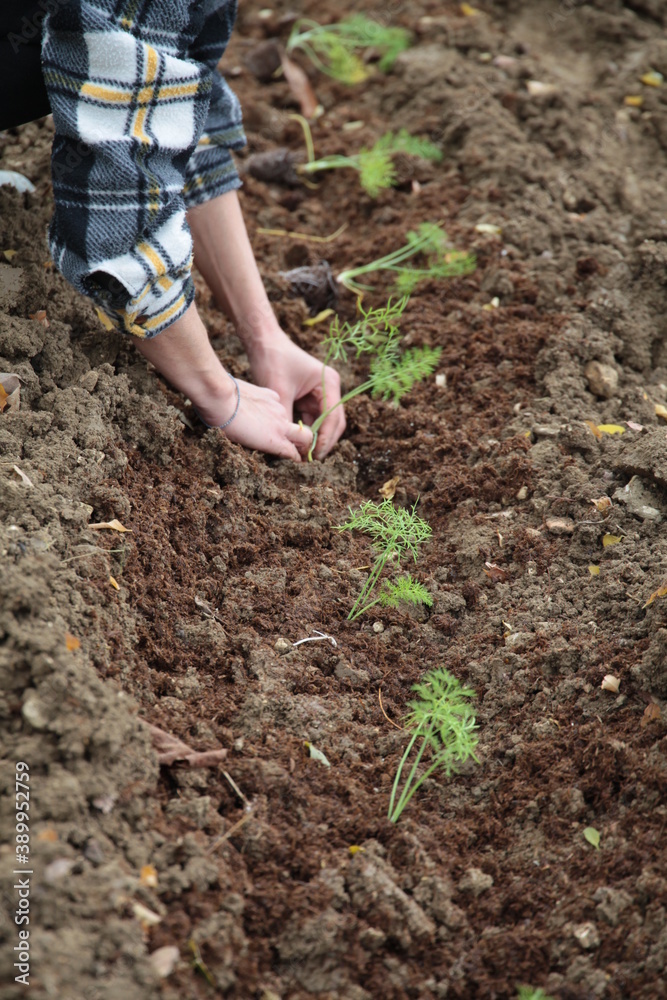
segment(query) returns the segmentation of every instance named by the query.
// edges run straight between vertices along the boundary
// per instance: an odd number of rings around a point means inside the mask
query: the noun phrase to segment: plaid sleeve
[[[198,145],[210,124],[213,148],[216,136],[241,131],[238,104],[214,69],[231,33],[236,9],[236,0],[93,0],[70,0],[46,17],[41,61],[56,128],[51,162],[55,208],[49,236],[54,263],[77,289],[93,298],[110,325],[141,338],[156,336],[185,312],[195,295],[191,276],[192,242],[186,219],[186,187],[212,192],[194,200],[204,200],[234,186],[234,168],[222,162],[228,150],[220,148],[216,167],[207,157],[207,147]],[[212,96],[216,96],[215,109],[209,113]]]
[[[228,38],[232,30],[236,13],[236,3],[219,10],[216,0],[208,0],[212,11],[205,19],[196,43],[191,50],[192,56],[212,70],[212,86],[210,106],[204,131],[186,167],[183,193],[187,207],[202,203],[230,190],[238,189],[241,185],[230,151],[243,148],[246,144],[246,139],[242,126],[242,116],[239,101],[224,79],[216,70],[221,54],[216,38],[220,30],[216,22],[227,20],[227,27],[222,29],[223,34]]]

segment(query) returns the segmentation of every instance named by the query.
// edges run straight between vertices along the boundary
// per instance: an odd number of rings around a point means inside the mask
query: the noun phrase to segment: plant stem
[[[400,761],[394,781],[390,798],[388,814],[390,821],[395,822],[392,817],[395,799],[399,784],[403,768],[421,731],[422,722],[418,727],[415,731]]]
[[[393,548],[389,548],[379,556],[374,565],[355,603],[348,616],[348,621],[354,620],[364,612],[366,608],[357,609],[367,595],[371,592],[380,576],[388,560],[394,551]]]
[[[373,380],[367,380],[367,381],[351,390],[347,393],[334,405],[324,410],[309,428],[313,435],[313,440],[307,457],[308,461],[312,461],[312,456],[316,443],[318,430],[326,419],[338,406],[343,405],[356,396],[373,387]],[[326,403],[324,392],[324,373],[323,376],[323,407]],[[323,369],[323,373],[327,363],[326,361]]]
[[[418,767],[427,745],[433,729],[433,720],[432,720],[427,733],[424,737],[422,744],[418,752],[402,791],[399,801],[394,811],[389,817],[391,822],[396,822],[412,796],[424,779],[425,775],[420,779],[412,790],[407,794],[414,779]],[[421,724],[416,731],[418,734]]]
[[[296,169],[298,173],[304,173],[308,174],[345,167],[358,168],[358,157],[348,157],[341,154],[332,154],[316,160],[311,158],[307,163],[298,165]]]

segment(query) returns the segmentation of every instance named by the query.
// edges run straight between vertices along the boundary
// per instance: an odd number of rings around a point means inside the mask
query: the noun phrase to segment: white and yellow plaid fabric
[[[191,303],[195,291],[191,277],[192,243],[186,220],[186,209],[241,185],[229,151],[245,144],[238,101],[216,69],[233,27],[237,0],[68,0],[45,19],[42,64],[56,129],[51,160],[55,208],[49,245],[56,265],[77,289],[91,296],[115,327],[139,337],[153,337],[174,322]]]

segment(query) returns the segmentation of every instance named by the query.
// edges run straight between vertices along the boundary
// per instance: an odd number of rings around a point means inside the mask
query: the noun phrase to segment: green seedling
[[[517,1000],[552,1000],[552,998],[547,995],[542,988],[536,988],[526,985],[518,986]]]
[[[436,770],[443,769],[448,777],[457,771],[457,765],[471,757],[478,762],[474,752],[477,745],[475,714],[469,700],[475,696],[474,690],[462,687],[457,679],[443,667],[430,671],[413,689],[418,697],[408,705],[411,711],[406,720],[406,726],[413,734],[398,766],[391,793],[388,814],[389,821],[396,824],[403,811],[419,788]],[[403,771],[413,750],[419,742],[419,748],[399,796],[399,788]],[[427,749],[431,752],[430,760],[424,772],[418,777],[419,766]]]
[[[300,19],[295,23],[287,43],[287,52],[300,49],[320,71],[337,80],[352,85],[362,82],[370,76],[370,70],[358,53],[371,47],[380,53],[379,67],[384,73],[390,69],[399,53],[410,46],[412,38],[410,31],[397,27],[388,27],[362,14],[355,14],[337,23],[322,26],[315,21],[307,18]]]
[[[447,235],[437,223],[422,223],[417,230],[408,233],[406,244],[398,249],[373,262],[343,271],[336,277],[339,283],[360,295],[363,291],[372,290],[372,286],[360,284],[357,279],[366,274],[383,270],[387,270],[395,274],[395,285],[400,294],[409,295],[422,280],[452,277],[469,274],[475,269],[476,263],[473,255],[455,250],[449,245]],[[418,254],[423,254],[426,258],[426,266],[418,267],[406,266],[406,262]]]
[[[310,159],[308,163],[299,165],[296,171],[301,174],[313,174],[322,171],[344,168],[351,168],[358,172],[361,185],[371,197],[376,197],[381,190],[392,187],[398,178],[392,157],[397,154],[402,153],[439,163],[443,157],[441,150],[428,140],[412,136],[404,128],[396,134],[390,132],[381,137],[371,148],[362,148],[359,153],[348,156],[335,154],[317,159]]]
[[[431,604],[432,599],[424,587],[410,578],[409,574],[393,582],[385,581],[380,585],[380,577],[388,563],[400,564],[403,558],[411,555],[416,563],[418,548],[431,537],[431,527],[416,514],[416,504],[410,509],[395,507],[389,499],[379,504],[368,500],[357,510],[350,509],[350,519],[342,525],[337,526],[337,531],[358,530],[371,536],[376,558],[370,573],[348,617],[351,622],[376,605],[396,606],[402,601]],[[372,596],[379,584],[380,588],[375,597]]]
[[[361,393],[368,392],[374,397],[390,400],[396,405],[413,385],[433,372],[440,356],[440,348],[418,347],[401,352],[399,347],[400,333],[397,323],[407,304],[409,298],[405,297],[395,303],[389,301],[386,307],[366,311],[360,306],[361,318],[353,324],[346,322],[342,324],[336,317],[324,342],[326,351],[323,365],[322,384],[323,401],[321,413],[310,428],[314,436],[307,459],[312,460],[319,429],[332,411]],[[326,366],[331,362],[346,361],[353,350],[356,358],[365,353],[373,354],[368,378],[348,392],[336,404],[327,408],[324,378]]]

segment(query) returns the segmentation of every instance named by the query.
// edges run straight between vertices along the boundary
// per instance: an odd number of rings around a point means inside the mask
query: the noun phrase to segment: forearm
[[[260,276],[248,236],[236,191],[231,191],[189,210],[187,216],[194,244],[195,263],[212,292],[218,305],[233,322],[250,358],[270,341],[286,338],[277,321]]]
[[[193,303],[181,318],[155,338],[134,340],[137,348],[174,387],[192,400],[207,423],[221,424],[232,414],[235,403],[235,388],[211,346],[207,332]]]

